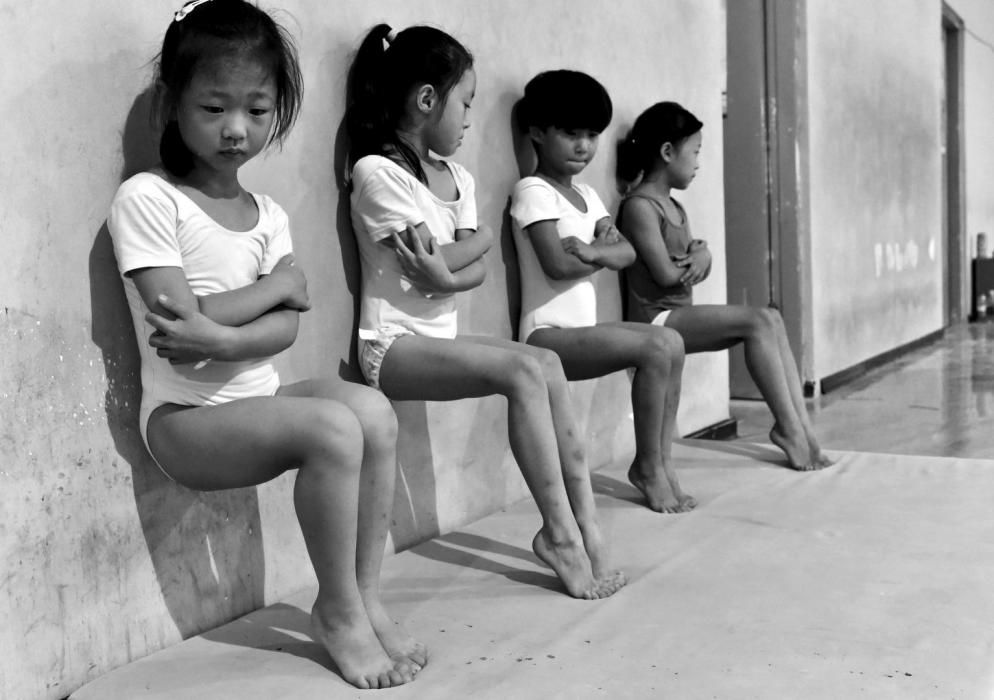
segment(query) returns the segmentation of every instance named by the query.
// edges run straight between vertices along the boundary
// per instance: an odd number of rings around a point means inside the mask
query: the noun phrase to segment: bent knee
[[[398,420],[392,404],[388,398],[379,391],[368,387],[360,387],[364,390],[358,393],[355,399],[350,400],[348,407],[353,411],[360,423],[363,434],[367,440],[382,442],[395,442],[398,434]]]
[[[551,351],[536,348],[537,352],[515,352],[510,354],[505,364],[504,374],[507,384],[506,389],[508,393],[518,394],[531,391],[545,390],[547,379],[547,354],[555,357],[558,363],[558,357]],[[561,374],[561,364],[559,370]]]
[[[339,466],[360,466],[363,450],[363,428],[359,418],[351,408],[340,402],[329,400],[317,400],[308,418],[307,425],[301,427],[301,446],[308,458],[326,458]]]
[[[672,329],[663,327],[651,327],[651,331],[645,340],[644,351],[651,357],[657,360],[663,360],[667,362],[682,361],[685,353],[683,338],[678,332]]]

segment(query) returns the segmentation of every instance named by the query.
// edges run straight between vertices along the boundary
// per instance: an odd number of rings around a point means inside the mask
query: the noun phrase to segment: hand
[[[573,255],[583,262],[589,264],[594,265],[598,264],[599,254],[593,245],[587,244],[572,235],[562,240],[562,247],[565,253]]]
[[[706,278],[711,264],[711,256],[706,246],[694,248],[689,254],[682,256],[676,257],[672,260],[678,267],[685,268],[679,283],[692,286],[697,284]]]
[[[170,364],[184,364],[206,362],[218,356],[224,343],[225,327],[212,321],[200,312],[196,305],[184,305],[164,295],[159,295],[158,300],[159,305],[166,313],[174,315],[173,319],[151,311],[145,315],[145,320],[157,330],[149,336],[149,345],[157,349],[157,356],[169,359]]]
[[[393,231],[391,235],[403,273],[422,294],[450,293],[453,282],[453,276],[433,237],[429,240],[427,250],[415,228],[408,225],[404,233],[410,244],[406,243],[399,233]]]
[[[596,223],[595,230],[595,238],[593,242],[594,246],[610,245],[618,242],[623,238],[616,226],[607,218],[602,218]]]
[[[311,306],[307,289],[307,280],[303,272],[295,263],[295,258],[293,254],[287,254],[280,259],[268,276],[283,287],[282,304],[288,308],[301,312],[309,310]]]

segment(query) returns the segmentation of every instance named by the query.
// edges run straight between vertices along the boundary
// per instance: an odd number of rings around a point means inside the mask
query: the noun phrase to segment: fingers
[[[172,321],[160,315],[150,311],[144,316],[147,323],[156,329],[156,333],[153,333],[150,339],[159,336],[161,337],[171,329]]]
[[[415,227],[407,224],[405,232],[408,238],[411,242],[410,249],[416,254],[425,249],[422,241]],[[429,241],[430,246],[433,241]]]
[[[157,298],[159,306],[166,311],[172,314],[177,318],[184,319],[189,318],[191,311],[187,306],[182,304],[170,297],[164,294],[160,294]]]
[[[294,264],[295,258],[293,253],[289,253],[279,258],[278,264],[283,264],[292,266]]]

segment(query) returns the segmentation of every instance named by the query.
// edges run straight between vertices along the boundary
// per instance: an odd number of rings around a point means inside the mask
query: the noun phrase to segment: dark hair
[[[565,69],[542,72],[528,82],[517,110],[519,125],[524,131],[533,126],[542,129],[550,127],[565,129],[588,129],[598,132],[604,131],[612,118],[613,108],[611,100],[605,88],[595,79],[586,73]]]
[[[663,101],[655,104],[643,112],[636,120],[627,137],[618,144],[617,163],[617,175],[623,182],[632,182],[652,168],[663,144],[669,142],[678,147],[691,136],[702,129],[703,123],[678,103]]]
[[[419,157],[413,148],[396,133],[403,118],[411,91],[421,85],[428,84],[434,87],[444,105],[451,91],[473,65],[473,57],[463,45],[442,30],[427,26],[413,26],[399,32],[392,40],[388,39],[392,30],[387,24],[379,24],[371,29],[360,45],[349,71],[345,123],[350,144],[349,157],[350,168],[362,157],[373,154],[400,158],[419,180],[427,182]]]
[[[198,70],[222,60],[234,58],[250,58],[271,69],[276,85],[276,99],[273,128],[266,145],[283,142],[295,122],[303,96],[303,84],[294,43],[288,33],[265,12],[244,0],[210,0],[190,9],[191,2],[186,3],[166,31],[156,69],[155,115],[163,129],[159,150],[163,166],[171,173],[178,176],[186,175],[193,167],[192,155],[183,141],[176,120],[169,117],[183,91],[187,88]]]

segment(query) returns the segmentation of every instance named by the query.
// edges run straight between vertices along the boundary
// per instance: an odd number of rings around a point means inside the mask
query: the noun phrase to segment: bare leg
[[[526,352],[540,363],[548,392],[554,430],[565,488],[573,514],[581,533],[585,550],[590,558],[593,575],[602,589],[616,590],[628,582],[624,573],[611,567],[608,548],[598,520],[584,444],[575,421],[568,383],[559,358],[554,352],[543,348],[490,337],[474,337],[473,341],[497,347],[511,347],[516,351]]]
[[[746,365],[776,420],[769,437],[787,456],[789,467],[798,470],[811,469],[812,458],[803,424],[792,396],[772,315],[770,310],[741,306],[703,305],[674,309],[666,319],[665,325],[679,332],[683,338],[687,353],[725,349],[740,342],[744,344]]]
[[[156,410],[149,420],[148,437],[154,456],[177,481],[194,489],[209,490],[250,486],[268,481],[288,469],[299,468],[293,494],[298,518],[320,588],[311,614],[314,632],[347,681],[360,688],[388,688],[411,680],[412,673],[398,670],[376,636],[358,588],[355,568],[360,470],[363,449],[361,427],[354,413],[342,404],[324,399],[281,396],[240,400],[218,406],[189,408],[167,405]]]
[[[317,396],[338,401],[347,406],[358,418],[363,434],[363,448],[358,499],[358,523],[356,549],[356,573],[359,590],[371,623],[384,649],[394,660],[398,670],[416,672],[428,662],[427,648],[411,636],[387,614],[380,597],[380,573],[393,504],[396,466],[397,421],[392,406],[383,394],[367,386],[342,381],[326,380],[312,380],[291,385],[282,390],[281,395]]]
[[[541,365],[517,344],[506,341],[506,346],[476,342],[473,338],[439,339],[418,336],[403,336],[393,343],[383,360],[380,382],[385,394],[394,400],[427,400],[442,401],[499,394],[507,398],[510,447],[543,518],[543,526],[532,541],[535,553],[553,569],[573,597],[591,599],[609,596],[613,591],[600,586],[596,580],[566,493],[559,459],[549,398]]]
[[[632,386],[632,401],[635,425],[636,457],[629,471],[629,479],[646,497],[649,507],[658,512],[677,513],[691,509],[696,503],[680,489],[672,461],[671,448],[678,404],[684,347],[678,334],[668,329],[635,323],[607,323],[591,327],[564,329],[541,329],[534,331],[528,339],[530,343],[551,349],[559,355],[568,379],[575,380],[593,378],[623,369],[635,368]]]
[[[768,308],[767,312],[771,315],[780,350],[781,362],[784,369],[785,377],[795,409],[801,421],[808,444],[810,455],[810,465],[812,469],[821,469],[832,465],[835,461],[823,453],[816,437],[813,425],[809,416],[803,394],[800,377],[798,372],[795,359],[791,350],[781,315],[777,310]]]

